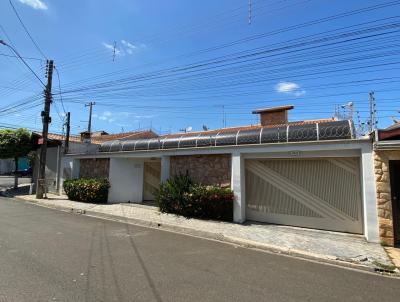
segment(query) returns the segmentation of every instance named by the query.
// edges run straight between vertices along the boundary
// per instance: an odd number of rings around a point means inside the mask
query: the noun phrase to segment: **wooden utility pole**
[[[67,154],[68,152],[69,147],[70,131],[70,112],[67,112],[66,119],[66,135],[65,144],[64,153]]]
[[[92,114],[92,108],[94,104],[95,106],[95,102],[90,102],[87,104],[85,104],[86,107],[89,106],[89,115],[88,126],[88,130],[87,130],[89,134],[91,134],[91,130]]]
[[[46,189],[45,178],[46,159],[47,151],[48,133],[49,125],[51,122],[50,112],[50,108],[52,100],[52,78],[54,65],[53,60],[47,60],[47,84],[44,91],[45,97],[44,109],[41,113],[43,125],[42,136],[42,143],[40,153],[39,173],[37,181],[36,198],[42,199]]]

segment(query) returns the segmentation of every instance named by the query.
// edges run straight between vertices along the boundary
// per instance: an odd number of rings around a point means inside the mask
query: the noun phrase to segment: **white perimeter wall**
[[[110,163],[109,180],[111,184],[111,187],[109,191],[108,200],[109,203],[127,202],[142,202],[143,198],[143,182],[144,164],[144,160],[140,159],[122,158],[110,158]]]

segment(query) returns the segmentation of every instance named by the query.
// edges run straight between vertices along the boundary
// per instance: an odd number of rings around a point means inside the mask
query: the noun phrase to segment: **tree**
[[[18,169],[18,159],[27,155],[32,149],[32,141],[30,133],[25,129],[21,128],[16,130],[6,129],[0,129],[0,159],[14,158],[15,162],[15,171],[14,188],[18,188],[18,177],[17,173]]]

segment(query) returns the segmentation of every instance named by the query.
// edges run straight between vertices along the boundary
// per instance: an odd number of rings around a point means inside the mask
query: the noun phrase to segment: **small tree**
[[[18,169],[18,161],[19,157],[26,156],[32,149],[32,142],[30,133],[25,129],[20,128],[15,130],[7,129],[0,129],[0,159],[14,158],[15,162],[15,169],[14,188],[18,188],[18,177],[17,173]]]

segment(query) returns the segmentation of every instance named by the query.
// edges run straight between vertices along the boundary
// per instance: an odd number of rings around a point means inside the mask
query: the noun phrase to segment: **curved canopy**
[[[349,139],[355,138],[354,134],[353,123],[349,120],[334,121],[306,124],[297,124],[272,127],[262,127],[249,129],[230,131],[228,129],[218,132],[218,131],[195,133],[188,133],[180,135],[173,135],[156,138],[133,140],[117,140],[104,142],[100,147],[100,152],[144,151],[151,150],[162,150],[192,148],[243,145],[248,145],[292,142]]]

